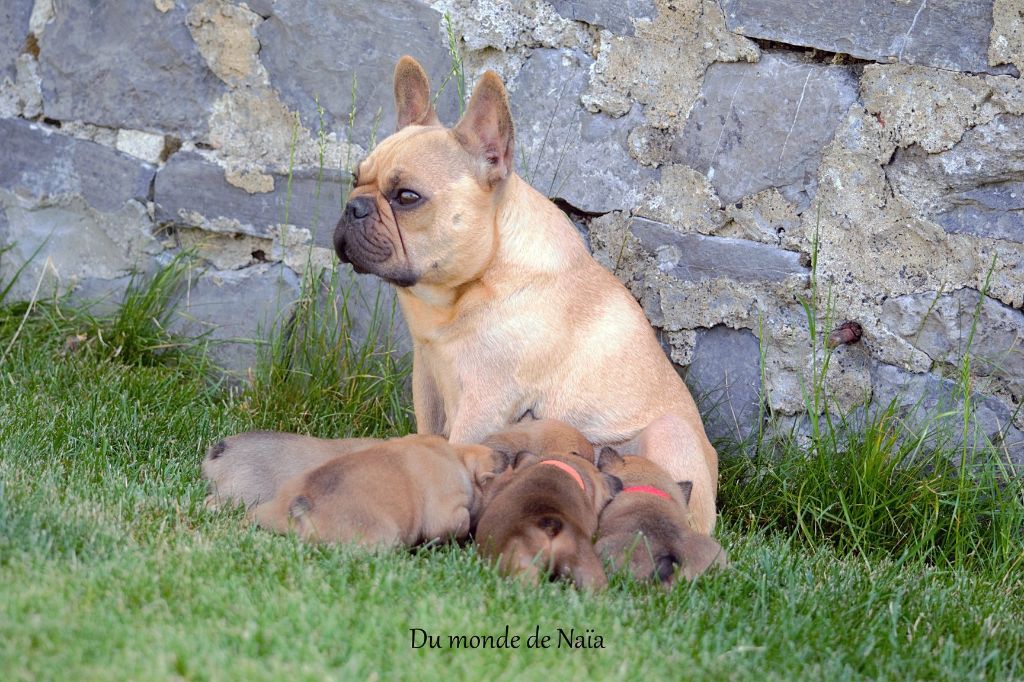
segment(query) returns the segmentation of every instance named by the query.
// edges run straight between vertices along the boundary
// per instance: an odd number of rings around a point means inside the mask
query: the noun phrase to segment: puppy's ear
[[[611,474],[603,473],[605,480],[610,492],[613,497],[618,494],[623,490],[624,485],[621,479]]]
[[[514,470],[524,466],[534,463],[540,459],[536,454],[526,450],[522,450],[515,454],[512,460],[512,466]]]
[[[409,125],[440,125],[431,101],[429,81],[425,72],[416,60],[408,56],[403,56],[396,65],[394,76],[394,90],[397,114],[397,131]]]
[[[620,454],[612,448],[605,446],[601,450],[597,460],[597,467],[602,471],[609,467],[620,466],[624,464],[624,460]]]
[[[476,86],[465,113],[453,131],[462,146],[480,161],[487,184],[492,187],[512,173],[513,161],[514,131],[506,90],[499,76],[494,71],[486,71]]]
[[[692,491],[693,482],[688,480],[676,482],[682,492],[685,501],[689,504],[690,499]]]

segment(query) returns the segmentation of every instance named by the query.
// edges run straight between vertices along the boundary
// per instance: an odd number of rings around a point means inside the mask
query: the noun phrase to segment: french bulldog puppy
[[[440,434],[457,443],[474,443],[529,416],[562,420],[582,432],[590,443],[616,446],[622,453],[642,455],[666,469],[674,480],[692,480],[691,522],[695,530],[708,535],[714,528],[718,457],[707,438],[694,401],[662,349],[647,319],[629,291],[593,258],[564,212],[513,172],[514,134],[506,91],[499,77],[489,70],[478,81],[463,117],[451,130],[441,125],[434,110],[428,78],[417,61],[405,56],[397,64],[394,81],[398,129],[356,166],[354,187],[332,238],[337,255],[359,273],[373,273],[394,285],[413,343],[413,398],[418,433]]]
[[[284,483],[271,500],[254,508],[249,515],[263,527],[280,532],[294,531],[302,538],[310,541],[352,543],[370,548],[409,547],[433,540],[462,539],[468,535],[472,518],[481,503],[481,487],[507,465],[504,458],[485,446],[450,444],[439,436],[414,435],[380,442],[360,451],[337,457]]]
[[[526,451],[542,457],[558,455],[573,455],[582,457],[590,462],[594,461],[594,448],[579,431],[564,422],[552,419],[540,419],[538,420],[524,420],[497,433],[492,434],[483,440],[482,444],[502,454],[511,462],[520,452]]]
[[[622,481],[623,488],[601,512],[596,544],[597,552],[617,570],[626,566],[637,580],[657,580],[670,587],[680,574],[690,581],[712,567],[726,567],[726,552],[713,538],[693,531],[687,519],[691,485],[689,481],[677,483],[660,467],[647,459],[636,456],[621,457],[610,448],[603,448],[599,458],[600,470],[614,475]]]
[[[514,462],[514,467],[492,480],[485,494],[484,507],[474,535],[482,555],[495,562],[502,574],[518,576],[528,582],[536,583],[542,574],[560,578],[569,578],[581,589],[600,589],[606,586],[607,578],[592,543],[597,528],[598,512],[622,484],[613,477],[601,473],[590,461],[572,454],[541,457],[522,451]]]
[[[244,504],[247,508],[271,500],[282,483],[298,475],[337,457],[377,444],[381,440],[371,438],[325,439],[281,432],[253,431],[231,436],[219,441],[210,448],[202,464],[202,475],[207,480],[210,493],[206,501],[207,507]]]

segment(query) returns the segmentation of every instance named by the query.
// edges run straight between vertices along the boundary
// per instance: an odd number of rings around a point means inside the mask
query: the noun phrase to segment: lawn
[[[872,474],[898,490],[889,499],[911,511],[884,517],[850,491],[837,489],[847,514],[829,513],[829,484],[820,454],[806,452],[798,459],[731,460],[723,468],[719,536],[733,563],[728,570],[668,592],[615,577],[608,591],[588,596],[560,583],[528,588],[499,577],[468,547],[442,547],[369,555],[339,547],[315,547],[248,527],[239,512],[207,512],[198,467],[207,446],[224,435],[253,428],[285,428],[331,436],[393,433],[410,427],[400,362],[381,352],[355,349],[311,323],[266,350],[252,388],[220,385],[204,362],[200,340],[181,348],[156,325],[164,303],[136,294],[116,319],[98,319],[58,305],[6,306],[0,314],[0,680],[88,679],[545,679],[1008,679],[1024,677],[1024,573],[1018,558],[1021,542],[1019,489],[995,485],[971,497],[955,472],[935,465],[912,471],[921,491],[910,497],[896,470]],[[320,343],[350,354],[340,365],[317,353],[301,358],[301,347]],[[485,646],[462,648],[460,636],[492,636]],[[559,630],[572,638],[591,648],[569,648]],[[317,371],[303,362],[334,362]],[[438,647],[419,646],[426,633]],[[505,630],[517,646],[503,646]]]

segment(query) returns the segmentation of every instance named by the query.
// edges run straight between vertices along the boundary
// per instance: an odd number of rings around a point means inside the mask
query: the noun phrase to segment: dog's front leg
[[[440,392],[423,359],[421,351],[414,347],[413,356],[412,383],[413,401],[417,433],[424,434],[444,435],[445,421],[444,406]]]

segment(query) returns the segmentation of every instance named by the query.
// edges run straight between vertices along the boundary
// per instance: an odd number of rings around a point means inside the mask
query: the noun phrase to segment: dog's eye
[[[398,191],[396,195],[396,200],[399,205],[406,206],[410,206],[420,201],[421,197],[419,194],[411,190],[404,189]]]

